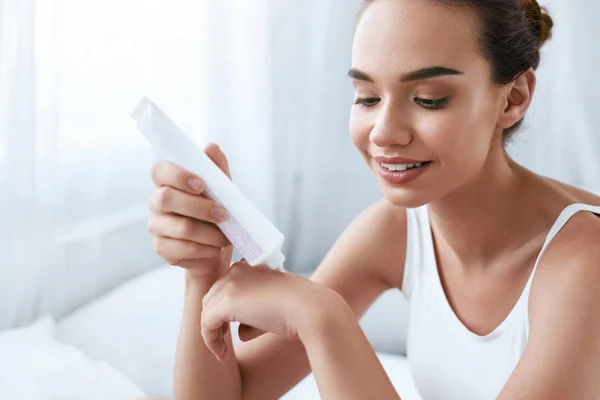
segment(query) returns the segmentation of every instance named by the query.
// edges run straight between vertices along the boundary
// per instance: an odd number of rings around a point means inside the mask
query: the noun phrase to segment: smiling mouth
[[[383,168],[391,172],[401,172],[418,168],[422,167],[432,162],[430,161],[425,161],[427,162],[422,162],[414,164],[386,164],[388,163],[379,162],[379,165]]]

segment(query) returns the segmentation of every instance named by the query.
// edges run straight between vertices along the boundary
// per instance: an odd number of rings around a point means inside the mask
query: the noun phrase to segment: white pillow
[[[144,395],[141,391],[125,377],[104,362],[97,362],[87,359],[80,350],[55,341],[55,324],[51,318],[45,317],[29,327],[0,332],[0,387],[2,398],[14,400],[32,400],[73,399],[81,400],[128,399]]]
[[[57,335],[60,340],[72,344],[81,349],[92,359],[104,359],[127,376],[145,392],[152,396],[172,398],[173,372],[176,345],[181,318],[184,290],[184,273],[181,269],[169,266],[155,270],[127,282],[106,295],[96,300],[59,322],[57,326]]]

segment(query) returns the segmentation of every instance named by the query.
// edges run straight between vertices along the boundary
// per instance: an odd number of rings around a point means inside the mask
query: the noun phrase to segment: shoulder
[[[600,284],[600,218],[586,212],[580,212],[572,218],[550,244],[542,257],[532,284],[529,305],[530,334],[525,351],[500,398],[540,398],[551,399],[574,398],[596,398],[600,388],[596,377],[600,374],[600,343],[597,339],[600,335],[600,292],[598,288]]]
[[[578,291],[577,286],[587,280],[600,279],[600,217],[589,212],[580,211],[569,220],[548,246],[542,257],[532,284],[531,300],[541,299],[555,289]],[[568,203],[582,203],[600,207],[600,198],[594,194],[558,181],[548,179],[548,181],[562,192],[564,201]],[[572,282],[573,287],[569,288],[568,282]],[[592,293],[600,298],[600,290],[597,295]]]
[[[336,264],[348,266],[383,282],[387,288],[397,287],[402,281],[406,244],[406,210],[393,205],[385,199],[381,199],[368,207],[355,218],[342,234],[328,254],[325,260],[336,258]]]
[[[530,317],[532,334],[536,327],[559,323],[566,329],[581,330],[595,325],[600,335],[600,314],[598,310],[600,306],[600,252],[600,218],[588,212],[579,212],[568,222],[549,245],[541,260],[532,284],[530,300]]]

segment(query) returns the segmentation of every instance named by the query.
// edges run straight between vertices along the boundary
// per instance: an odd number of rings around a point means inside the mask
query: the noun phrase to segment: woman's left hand
[[[310,324],[310,320],[338,305],[342,298],[333,290],[296,275],[273,270],[265,266],[251,267],[245,262],[240,262],[233,265],[212,287],[203,300],[202,325],[202,334],[205,344],[220,361],[224,361],[230,351],[225,344],[224,336],[231,322],[236,321],[264,332],[268,332],[290,338],[297,338],[302,327]],[[242,334],[244,330],[240,329],[240,339],[244,341],[252,338]]]

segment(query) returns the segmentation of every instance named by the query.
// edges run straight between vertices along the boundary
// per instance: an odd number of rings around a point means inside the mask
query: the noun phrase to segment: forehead
[[[485,62],[479,53],[477,41],[479,29],[476,16],[469,8],[443,5],[428,0],[378,0],[368,6],[357,26],[353,46],[352,57],[353,67],[374,73],[383,67],[399,71],[407,71],[433,65],[439,65],[466,70],[469,63]]]

